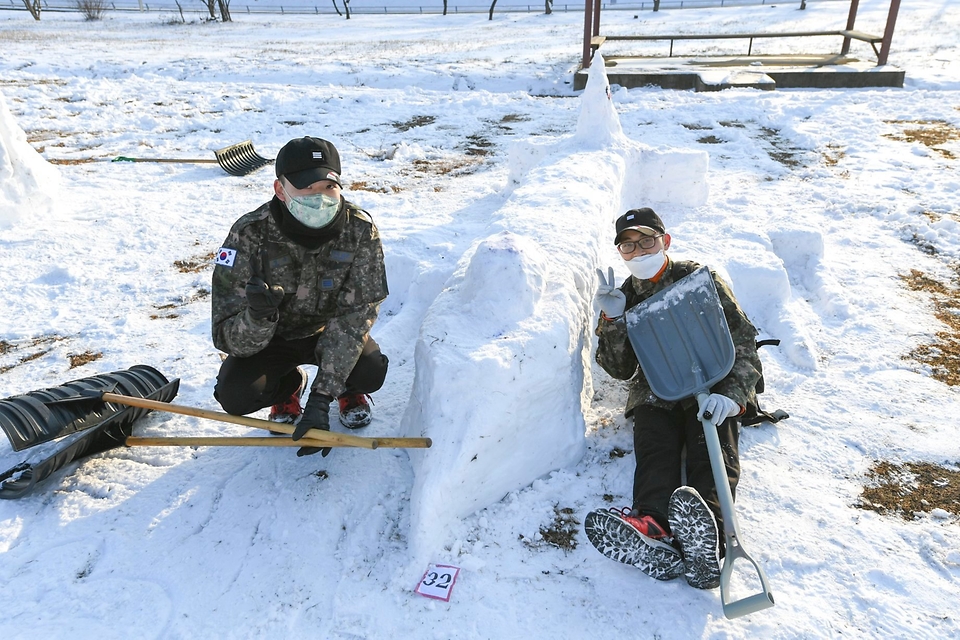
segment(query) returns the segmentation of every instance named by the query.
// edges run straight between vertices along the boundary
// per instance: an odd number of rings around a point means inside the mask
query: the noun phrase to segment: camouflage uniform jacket
[[[368,214],[349,202],[345,203],[347,220],[341,234],[311,251],[282,234],[271,214],[269,201],[256,210],[241,217],[232,227],[222,247],[237,251],[230,267],[219,260],[212,277],[212,336],[215,347],[234,357],[249,357],[265,348],[274,336],[290,340],[319,335],[315,353],[319,367],[311,389],[337,398],[345,389],[345,381],[360,357],[365,340],[377,317],[380,303],[388,294],[383,252],[377,228]],[[285,293],[277,320],[252,318],[247,311],[245,285],[253,274],[254,264],[259,264],[263,279],[270,285],[281,285]]]
[[[756,406],[756,386],[762,374],[761,364],[756,349],[757,331],[744,314],[727,284],[712,269],[711,271],[736,350],[735,362],[730,373],[712,388],[711,392],[725,395],[744,407]],[[630,380],[628,399],[624,414],[629,417],[636,406],[643,405],[671,409],[679,402],[686,408],[696,407],[696,400],[692,398],[675,401],[666,401],[654,395],[640,367],[635,353],[628,339],[626,323],[623,317],[611,321],[601,317],[596,330],[599,341],[595,359],[607,373],[617,379]],[[630,309],[681,278],[694,272],[701,265],[688,261],[669,260],[663,275],[656,282],[629,277],[619,289],[626,295],[626,309]]]

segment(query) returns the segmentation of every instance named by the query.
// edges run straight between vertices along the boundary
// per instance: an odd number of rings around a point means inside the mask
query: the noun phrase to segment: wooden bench
[[[593,36],[590,41],[591,52],[595,53],[599,47],[608,41],[646,41],[669,40],[670,46],[669,57],[673,57],[673,50],[674,42],[680,40],[744,39],[749,41],[747,55],[752,55],[753,40],[761,38],[775,38],[822,36],[844,37],[844,49],[846,50],[850,39],[862,41],[870,44],[879,59],[880,53],[876,46],[883,41],[882,37],[853,30],[833,30],[831,31],[814,31],[771,33],[739,33],[717,34],[675,34],[653,35],[601,35]]]

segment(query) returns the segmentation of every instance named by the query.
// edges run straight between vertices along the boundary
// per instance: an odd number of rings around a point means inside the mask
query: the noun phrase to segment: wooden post
[[[858,10],[859,0],[851,0],[850,8],[847,21],[846,30],[854,30],[857,12]],[[851,41],[851,37],[844,37],[840,54],[845,56],[849,52]]]
[[[592,36],[598,36],[600,33],[600,28],[601,0],[595,0],[594,4],[593,19],[593,27]]]
[[[583,54],[581,68],[585,69],[589,68],[592,56],[591,45],[592,7],[593,3],[592,0],[585,0],[584,15],[584,27]]]
[[[878,66],[882,66],[887,64],[888,57],[900,4],[900,0],[892,0],[888,14],[887,22],[882,40],[880,53],[878,57]]]

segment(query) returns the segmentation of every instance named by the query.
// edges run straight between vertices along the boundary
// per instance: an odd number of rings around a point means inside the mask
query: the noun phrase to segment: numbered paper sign
[[[424,596],[449,602],[452,593],[452,589],[461,568],[450,565],[442,565],[430,564],[422,579],[414,591]]]

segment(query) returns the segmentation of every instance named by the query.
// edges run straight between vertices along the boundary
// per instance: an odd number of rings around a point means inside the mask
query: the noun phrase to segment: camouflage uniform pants
[[[667,518],[668,503],[673,491],[684,484],[695,488],[715,515],[721,534],[721,549],[723,545],[723,521],[702,425],[697,418],[697,408],[684,409],[678,404],[671,410],[643,405],[634,409],[634,442],[636,461],[634,483],[633,508],[644,514],[652,515],[665,529],[670,530]],[[738,447],[739,425],[737,418],[729,418],[717,428],[731,492],[735,495],[740,473]],[[684,447],[686,446],[685,483],[682,477]]]
[[[299,388],[301,377],[295,369],[300,365],[317,364],[315,352],[317,336],[289,341],[275,337],[264,349],[250,357],[242,358],[228,356],[222,363],[217,379],[214,395],[225,411],[233,415],[246,415],[286,400]],[[371,394],[382,387],[387,372],[388,360],[372,337],[368,337],[360,357],[346,381],[346,390],[343,395],[360,394]]]

